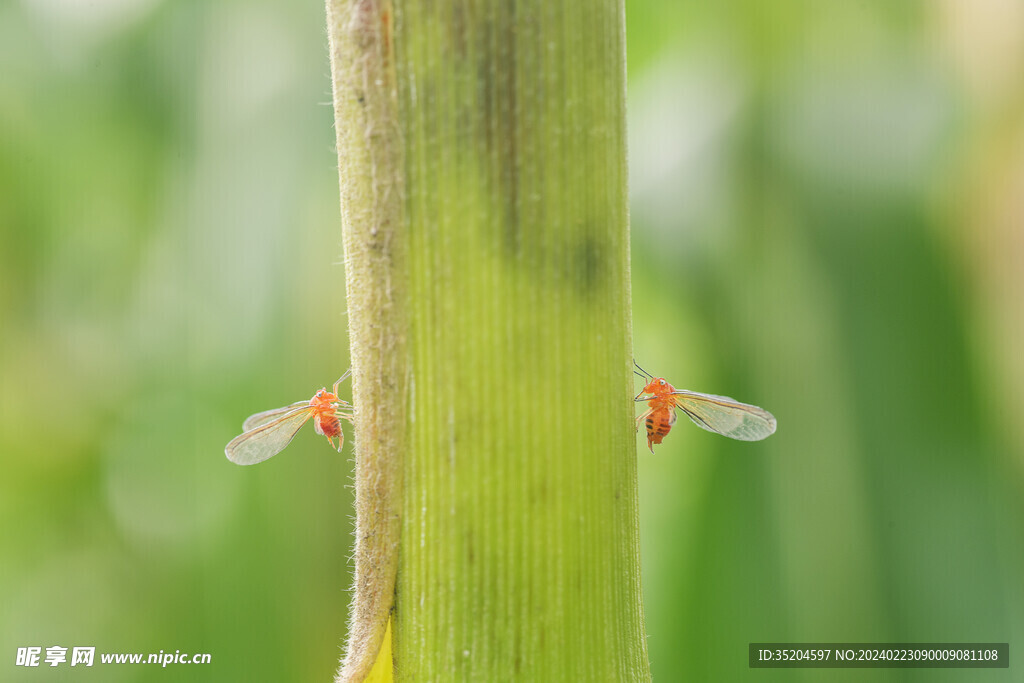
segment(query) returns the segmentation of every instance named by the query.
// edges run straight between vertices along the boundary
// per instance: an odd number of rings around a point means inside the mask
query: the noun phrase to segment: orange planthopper
[[[243,433],[231,440],[225,448],[225,454],[230,461],[240,465],[249,465],[261,462],[277,454],[287,446],[302,426],[312,417],[316,433],[327,437],[331,446],[340,452],[344,441],[339,419],[353,420],[354,406],[338,398],[338,387],[351,373],[350,369],[334,383],[332,393],[321,387],[309,401],[301,401],[282,407],[255,414],[246,419],[243,425]]]
[[[633,399],[638,402],[647,401],[648,409],[636,419],[637,429],[643,421],[647,430],[648,446],[653,454],[653,445],[662,443],[676,421],[676,408],[681,409],[695,424],[704,429],[734,439],[748,441],[763,440],[776,431],[776,421],[773,415],[757,406],[741,403],[728,397],[676,389],[663,378],[655,377],[633,362],[639,372],[633,371],[647,382],[643,390]]]

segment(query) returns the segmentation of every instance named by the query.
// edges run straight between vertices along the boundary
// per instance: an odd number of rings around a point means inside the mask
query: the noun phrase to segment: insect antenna
[[[635,358],[633,361],[634,366],[641,372],[639,373],[635,373],[643,377],[649,379],[653,379],[653,375],[644,369],[636,363]]]
[[[352,374],[351,366],[334,384],[333,388],[333,392],[336,396],[338,393],[338,386]]]

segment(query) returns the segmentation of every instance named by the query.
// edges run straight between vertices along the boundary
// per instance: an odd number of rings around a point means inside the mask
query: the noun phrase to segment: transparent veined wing
[[[755,441],[764,439],[776,431],[776,420],[771,414],[759,407],[739,402],[729,397],[685,391],[672,392],[678,406],[694,423],[706,430],[734,439],[746,441]]]
[[[247,432],[261,425],[272,421],[276,418],[300,407],[309,407],[309,400],[305,401],[299,401],[284,407],[268,410],[249,416],[243,424],[242,431]]]
[[[265,422],[235,437],[225,448],[225,453],[228,459],[239,465],[249,465],[261,462],[275,455],[287,446],[301,427],[314,413],[306,401],[300,406],[294,407],[270,422]]]

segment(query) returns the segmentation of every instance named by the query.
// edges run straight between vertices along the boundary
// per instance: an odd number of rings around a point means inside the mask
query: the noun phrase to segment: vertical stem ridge
[[[571,680],[647,679],[648,675],[638,572],[635,455],[631,398],[628,259],[624,125],[622,3],[525,0],[515,3],[409,1],[396,4],[399,108],[410,132],[407,138],[413,404],[395,624],[397,674],[407,680],[501,680],[511,678]]]
[[[353,381],[355,420],[355,501],[356,513],[354,590],[347,648],[337,681],[362,682],[372,668],[382,642],[394,600],[403,470],[402,462],[406,441],[405,405],[407,369],[405,342],[407,330],[407,270],[405,254],[403,137],[397,111],[397,96],[393,53],[393,11],[390,0],[327,0],[326,8],[332,70]]]

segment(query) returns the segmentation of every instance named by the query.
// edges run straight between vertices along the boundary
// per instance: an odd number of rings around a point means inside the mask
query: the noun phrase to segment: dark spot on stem
[[[600,243],[594,238],[588,235],[583,237],[575,250],[573,262],[575,274],[575,279],[579,287],[584,294],[590,294],[600,285],[605,277],[605,255]]]

